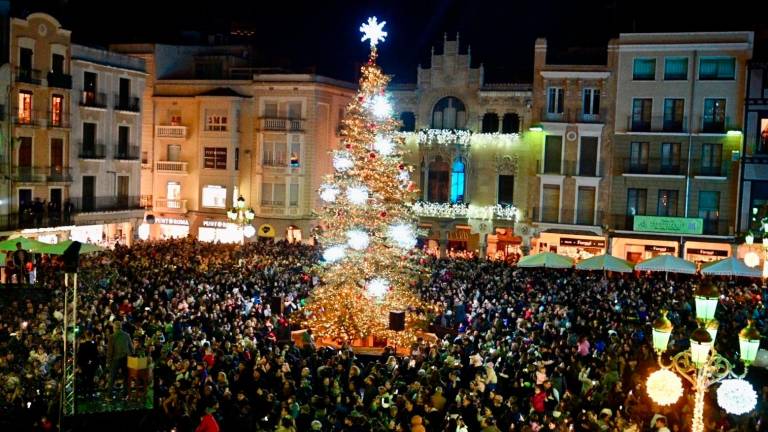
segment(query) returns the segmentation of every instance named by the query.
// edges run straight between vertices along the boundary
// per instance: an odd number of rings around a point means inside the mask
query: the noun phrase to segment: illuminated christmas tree
[[[392,107],[385,90],[389,79],[376,63],[378,42],[383,41],[387,34],[383,29],[385,22],[378,23],[374,16],[359,28],[364,35],[362,41],[369,40],[371,49],[368,61],[361,69],[360,87],[356,97],[348,106],[342,125],[342,148],[333,152],[334,173],[327,177],[319,192],[324,205],[318,212],[322,230],[319,240],[324,249],[320,275],[323,282],[312,294],[305,310],[305,324],[312,329],[315,337],[332,339],[336,341],[351,341],[369,336],[384,337],[400,346],[414,340],[418,315],[414,312],[422,306],[413,288],[423,273],[421,253],[416,248],[416,218],[407,204],[414,200],[416,189],[410,178],[411,168],[403,163],[401,150],[403,143],[397,132],[400,123],[393,118]],[[389,311],[406,311],[406,330],[399,332],[388,331]]]

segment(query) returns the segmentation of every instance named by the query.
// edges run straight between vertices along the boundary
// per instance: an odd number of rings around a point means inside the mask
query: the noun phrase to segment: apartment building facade
[[[104,239],[119,239],[123,244],[130,243],[143,216],[140,198],[141,167],[140,163],[141,99],[144,93],[145,67],[143,60],[103,50],[72,44],[73,96],[71,100],[71,144],[69,152],[73,180],[70,191],[70,201],[75,214],[73,221],[76,226],[71,230],[70,237],[83,242],[92,242]]]
[[[609,212],[610,184],[611,157],[613,144],[613,103],[616,91],[615,74],[611,63],[592,65],[561,64],[556,60],[551,60],[546,39],[537,39],[535,44],[533,90],[533,124],[539,130],[535,141],[535,173],[529,192],[529,214],[539,233],[534,243],[533,252],[550,251],[580,259],[605,253],[607,248],[606,218]]]
[[[738,214],[738,232],[747,232],[751,231],[756,234],[761,230],[760,225],[764,219],[768,217],[768,63],[763,61],[754,61],[749,63],[747,75],[747,86],[745,102],[744,137],[744,144],[742,150],[740,188],[740,203]]]
[[[610,43],[609,55],[615,56],[616,89],[615,104],[615,133],[612,158],[611,217],[608,223],[612,231],[611,248],[613,255],[636,262],[666,252],[694,261],[707,261],[730,256],[736,229],[736,208],[739,158],[747,65],[752,53],[753,35],[749,32],[719,32],[710,33],[622,34]]]

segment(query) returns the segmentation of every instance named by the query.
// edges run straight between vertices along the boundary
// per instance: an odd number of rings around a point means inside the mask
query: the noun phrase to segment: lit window
[[[218,147],[204,147],[204,168],[211,169],[227,169],[227,149]]]
[[[452,203],[464,202],[465,176],[465,165],[460,159],[456,159],[452,166],[451,181],[451,195],[450,199]]]
[[[30,124],[32,120],[32,93],[20,91],[18,95],[18,122],[21,124]]]
[[[207,185],[203,187],[202,194],[202,207],[222,208],[226,208],[227,192],[226,188],[218,185]]]
[[[63,101],[63,97],[60,95],[53,95],[51,102],[51,118],[50,118],[52,126],[61,127],[62,125]]]

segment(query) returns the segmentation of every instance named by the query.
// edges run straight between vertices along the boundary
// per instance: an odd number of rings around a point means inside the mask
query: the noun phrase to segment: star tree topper
[[[369,17],[367,23],[363,23],[359,29],[364,35],[361,40],[362,41],[369,40],[371,48],[375,48],[378,43],[384,41],[388,33],[382,30],[387,21],[379,23],[374,15],[373,17]]]

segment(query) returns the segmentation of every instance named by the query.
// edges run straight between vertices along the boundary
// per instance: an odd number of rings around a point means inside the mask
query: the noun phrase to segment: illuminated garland
[[[463,146],[479,144],[485,145],[489,144],[510,143],[516,142],[520,139],[520,135],[516,133],[509,134],[496,132],[490,133],[476,133],[468,130],[448,129],[423,129],[416,132],[402,132],[398,134],[405,139],[415,137],[416,141],[419,145],[453,145],[457,144]]]
[[[520,215],[519,209],[511,205],[503,205],[499,204],[486,206],[477,206],[460,203],[432,203],[420,201],[412,204],[412,208],[415,214],[421,217],[428,217],[453,219],[462,218],[491,220],[495,219],[502,220],[518,220]]]

